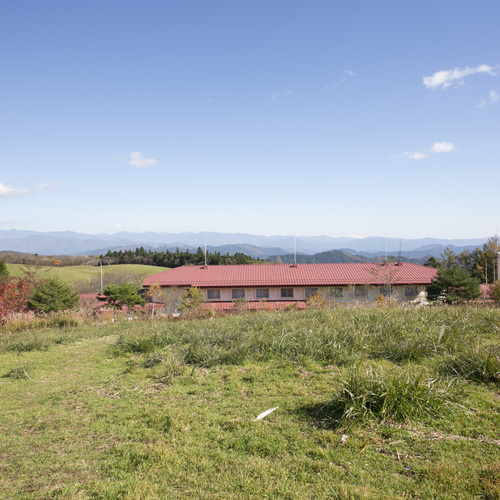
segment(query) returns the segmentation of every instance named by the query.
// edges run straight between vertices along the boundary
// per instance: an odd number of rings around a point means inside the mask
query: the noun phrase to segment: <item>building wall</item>
[[[364,302],[374,302],[377,296],[384,292],[383,287],[375,286],[345,286],[341,287],[319,287],[318,289],[323,296],[328,301],[341,303]],[[306,299],[306,294],[313,291],[312,287],[272,287],[266,288],[269,292],[269,297],[263,298],[257,296],[257,291],[265,288],[244,287],[244,300],[253,301],[265,300],[274,301],[302,301]],[[425,291],[425,285],[393,285],[391,292],[391,296],[400,302],[410,301],[416,298],[420,292]],[[205,296],[205,299],[209,302],[230,302],[238,299],[233,298],[233,288],[221,288],[219,289],[201,289]],[[281,288],[293,288],[293,297],[282,297],[281,292]],[[209,290],[220,290],[220,296],[212,299],[208,298]],[[341,296],[337,293],[339,289],[343,290]]]

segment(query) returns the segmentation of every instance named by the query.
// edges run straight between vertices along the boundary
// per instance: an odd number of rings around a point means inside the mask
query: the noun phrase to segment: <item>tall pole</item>
[[[102,262],[101,260],[100,267],[100,273],[101,289],[101,295],[103,292],[103,275],[102,266]]]

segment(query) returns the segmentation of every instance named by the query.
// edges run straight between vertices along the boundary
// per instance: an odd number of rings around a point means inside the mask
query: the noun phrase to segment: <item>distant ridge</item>
[[[216,233],[210,232],[190,233],[139,233],[123,232],[112,234],[87,234],[70,231],[52,232],[41,232],[22,230],[0,230],[0,251],[13,251],[44,255],[98,255],[106,253],[108,249],[134,249],[142,246],[149,249],[166,248],[188,248],[192,249],[203,248],[206,242],[211,251],[240,252],[257,257],[265,258],[274,255],[293,254],[295,238],[297,253],[309,255],[341,249],[347,253],[354,252],[359,255],[369,257],[384,254],[386,246],[390,254],[397,255],[401,244],[402,255],[413,258],[420,258],[427,255],[439,257],[446,247],[450,246],[457,252],[467,249],[471,250],[486,243],[487,238],[467,239],[439,239],[433,238],[411,239],[386,238],[380,237],[357,238],[318,236],[274,236],[263,236],[239,233]]]
[[[330,250],[332,251],[318,253],[313,255],[305,255],[301,254],[296,256],[296,260],[294,254],[276,255],[269,257],[268,261],[275,262],[280,262],[288,264],[293,264],[295,259],[297,263],[356,263],[371,262],[371,259],[359,255],[355,255],[339,250]]]

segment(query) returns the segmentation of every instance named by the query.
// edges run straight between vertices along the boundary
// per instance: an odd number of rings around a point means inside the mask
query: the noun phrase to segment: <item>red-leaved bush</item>
[[[3,321],[9,314],[27,311],[27,301],[34,284],[32,280],[28,278],[9,278],[0,280],[0,321]]]

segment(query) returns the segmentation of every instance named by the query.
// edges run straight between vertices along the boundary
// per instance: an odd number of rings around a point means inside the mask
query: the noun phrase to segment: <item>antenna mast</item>
[[[101,289],[101,295],[103,292],[103,274],[102,265],[102,261],[101,259],[100,268],[100,273]]]
[[[297,264],[296,259],[296,234],[294,237],[294,265],[296,265]]]

